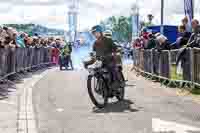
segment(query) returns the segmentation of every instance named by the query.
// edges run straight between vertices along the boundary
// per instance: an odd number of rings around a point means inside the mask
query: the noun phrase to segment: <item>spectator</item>
[[[142,48],[142,46],[140,38],[137,38],[133,43],[133,48],[138,49]]]
[[[25,47],[24,39],[16,33],[14,35],[14,39],[13,40],[15,43],[17,47],[21,48],[25,48],[26,46]]]
[[[157,39],[158,43],[156,47],[157,50],[159,51],[166,50],[170,50],[170,42],[169,44],[168,40],[164,35],[160,34],[161,35],[157,36],[156,41]]]
[[[184,25],[180,25],[182,26],[179,26],[178,30],[179,32],[179,36],[176,41],[176,42],[171,45],[171,49],[178,49],[182,47],[187,44],[187,43],[189,39],[191,34],[190,33],[186,31],[186,27]]]
[[[193,19],[192,22],[192,30],[193,32],[186,46],[189,47],[198,47],[199,49],[200,45],[200,28],[199,21],[195,19]],[[178,51],[176,64],[177,66],[180,61],[181,61],[183,68],[186,68],[183,66],[186,65],[187,65],[187,58],[188,60],[187,55],[186,48],[182,48],[179,52]],[[186,71],[183,71],[183,74],[185,74],[189,71],[187,69],[187,71],[184,69],[182,69]],[[186,78],[187,80],[187,77]]]
[[[0,40],[0,48],[4,48],[3,42],[4,41]]]
[[[29,37],[26,37],[25,40],[25,44],[27,48],[29,48],[33,47],[33,38]]]
[[[141,36],[142,42],[141,42],[143,46],[143,48],[147,48],[148,39],[149,31],[148,33],[146,28],[144,28],[143,27]]]
[[[56,40],[56,48],[58,48],[59,49],[61,45],[61,41],[58,37]]]
[[[148,36],[148,40],[146,49],[151,49],[155,48],[158,42],[156,40],[154,35],[153,34],[149,34]]]
[[[200,47],[200,28],[199,21],[195,19],[193,19],[192,22],[192,27],[193,33],[190,38],[189,41],[188,46],[193,47]]]
[[[11,38],[8,36],[6,36],[4,42],[3,41],[4,48],[5,48],[9,47],[10,41],[11,43]]]
[[[3,26],[5,27],[0,27],[0,48],[13,47],[19,48],[23,48],[36,47],[34,48],[46,47],[51,46],[53,44],[58,45],[54,47],[57,48],[59,48],[60,44],[60,39],[56,39],[56,40],[52,37],[47,38],[39,36],[36,33],[36,36],[33,36],[33,37],[23,32],[18,32],[13,28]]]
[[[185,26],[186,32],[187,32],[191,33],[192,31],[191,25],[188,21],[188,19],[186,15],[182,20],[182,25]]]
[[[52,43],[53,47],[54,47],[52,53],[52,59],[54,64],[58,64],[59,62],[59,58],[60,52],[59,51],[61,50],[59,50],[61,47],[61,41],[58,37],[55,42]]]
[[[192,29],[194,33],[199,33],[199,26],[200,28],[199,21],[197,19],[193,19],[192,22]]]

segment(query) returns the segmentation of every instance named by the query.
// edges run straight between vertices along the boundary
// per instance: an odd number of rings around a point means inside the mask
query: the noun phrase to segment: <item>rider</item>
[[[122,50],[121,46],[118,45],[116,41],[113,40],[113,42],[116,47],[115,53],[113,55],[115,63],[115,65],[117,65],[121,66],[122,62],[121,57],[122,59]],[[104,33],[104,36],[108,38],[112,39],[112,31],[108,30],[107,29]]]
[[[95,36],[96,40],[93,46],[93,50],[96,54],[96,57],[103,57],[105,66],[111,73],[112,75],[113,84],[112,82],[112,88],[118,88],[118,87],[120,84],[118,80],[116,69],[115,61],[114,60],[112,55],[115,53],[117,48],[113,41],[111,37],[107,37],[103,35],[103,31],[101,26],[97,25],[97,26],[92,27],[91,33]]]

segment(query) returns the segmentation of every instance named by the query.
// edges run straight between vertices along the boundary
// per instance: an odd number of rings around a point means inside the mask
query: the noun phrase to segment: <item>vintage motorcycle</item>
[[[112,75],[105,66],[104,62],[104,58],[100,57],[94,57],[91,53],[91,60],[89,61],[84,61],[84,65],[86,69],[87,69],[89,73],[87,81],[87,86],[89,95],[91,100],[92,100],[93,104],[99,108],[104,108],[108,102],[109,97],[110,98],[114,98],[115,97],[120,101],[124,99],[125,91],[125,81],[124,76],[122,70],[122,63],[121,63],[116,66],[116,71],[119,85],[117,87],[113,88],[112,83],[114,82],[112,79]],[[92,61],[91,61],[92,59],[94,63],[91,65],[87,66],[88,62],[91,62],[89,63],[90,65]]]

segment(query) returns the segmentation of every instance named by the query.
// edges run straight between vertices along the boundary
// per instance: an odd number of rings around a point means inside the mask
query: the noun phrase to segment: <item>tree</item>
[[[132,28],[131,17],[127,17],[121,16],[120,17],[112,16],[113,17],[109,17],[107,20],[103,21],[107,24],[105,25],[109,25],[109,27],[105,27],[111,29],[113,33],[113,38],[116,40],[125,42],[123,41],[129,41],[131,40]]]

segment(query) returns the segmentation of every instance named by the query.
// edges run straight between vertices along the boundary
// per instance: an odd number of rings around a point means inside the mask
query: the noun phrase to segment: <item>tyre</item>
[[[88,93],[91,100],[94,105],[99,108],[103,108],[107,105],[108,101],[108,91],[107,89],[105,80],[102,78],[97,79],[95,76],[89,76],[87,82]],[[95,97],[95,93],[96,93],[101,96],[101,100],[98,99],[96,95]]]
[[[124,100],[125,92],[125,88],[121,87],[120,90],[119,94],[115,97],[117,97],[118,101],[123,101]]]
[[[124,100],[125,92],[125,86],[124,85],[119,88],[119,92],[117,96],[116,96],[118,100],[119,101],[120,101]],[[125,84],[125,79],[123,74],[121,70],[119,73],[119,75],[120,81]]]

